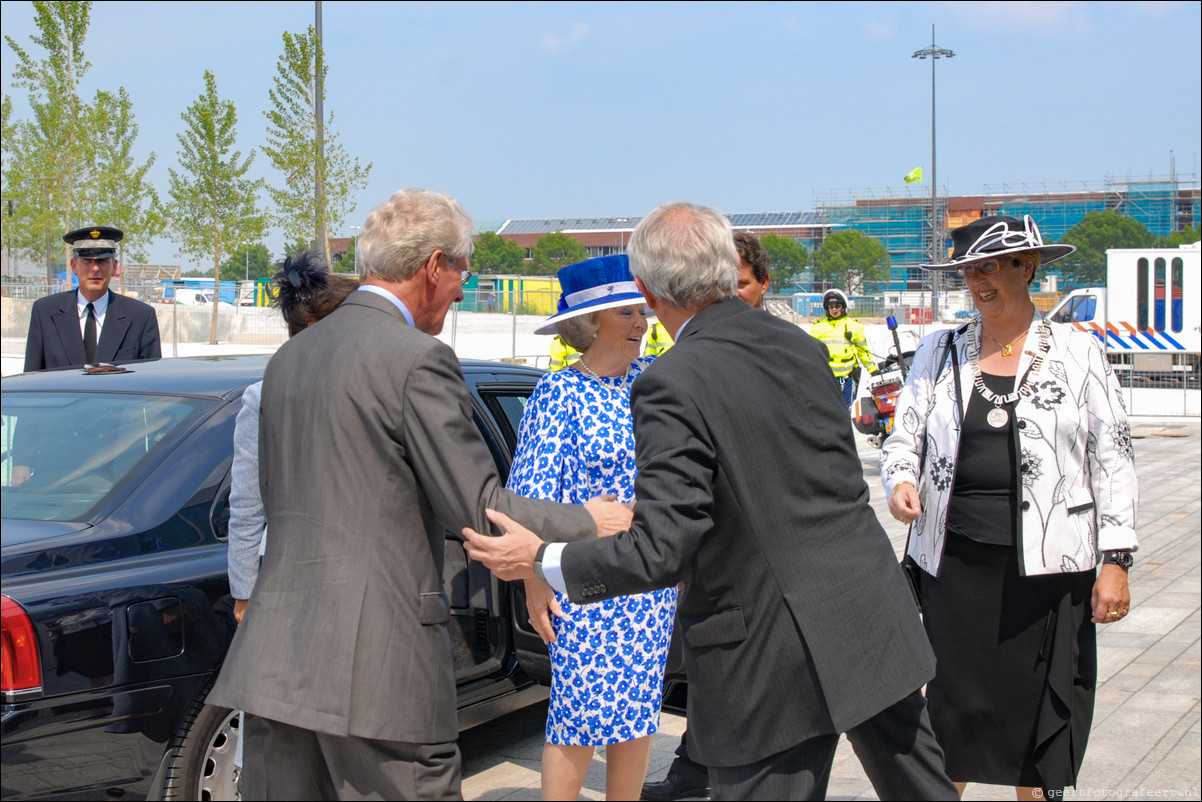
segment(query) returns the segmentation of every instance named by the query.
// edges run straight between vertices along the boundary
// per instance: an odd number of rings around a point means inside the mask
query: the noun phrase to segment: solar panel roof
[[[517,220],[507,220],[496,232],[501,235],[540,234],[562,231],[630,231],[642,220],[641,216],[623,217],[571,218],[552,218]],[[776,228],[821,225],[821,215],[817,212],[774,212],[726,215],[734,228]]]

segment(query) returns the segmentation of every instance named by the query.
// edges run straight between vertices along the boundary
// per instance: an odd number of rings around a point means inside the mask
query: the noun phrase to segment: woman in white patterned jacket
[[[1074,252],[1073,245],[1045,245],[1032,219],[985,217],[953,231],[953,256],[947,265],[922,265],[929,269],[953,269],[966,278],[978,315],[967,325],[929,335],[921,341],[897,407],[895,428],[882,449],[882,476],[893,517],[912,526],[907,551],[938,667],[927,691],[930,717],[945,754],[948,774],[962,790],[969,781],[1016,786],[1017,799],[1038,798],[1076,784],[1090,728],[1097,671],[1095,624],[1121,621],[1130,607],[1127,573],[1138,545],[1135,530],[1137,491],[1130,431],[1118,383],[1100,343],[1092,336],[1049,321],[1033,306],[1028,289],[1039,266]]]

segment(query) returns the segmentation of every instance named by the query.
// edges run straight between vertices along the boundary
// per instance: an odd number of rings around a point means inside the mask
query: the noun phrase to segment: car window
[[[149,395],[85,393],[4,393],[0,418],[0,494],[4,519],[72,521],[86,520],[158,454],[216,402],[200,399]]]
[[[491,414],[510,453],[515,449],[522,415],[526,404],[534,388],[534,383],[506,383],[485,387],[478,387],[481,398],[488,407]]]

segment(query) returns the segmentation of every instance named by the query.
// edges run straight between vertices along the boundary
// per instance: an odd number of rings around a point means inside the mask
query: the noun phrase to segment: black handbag
[[[915,603],[919,613],[922,613],[922,607],[920,594],[921,568],[908,556],[909,532],[907,538],[907,552],[903,557],[901,561],[900,566],[906,579],[912,594]]]

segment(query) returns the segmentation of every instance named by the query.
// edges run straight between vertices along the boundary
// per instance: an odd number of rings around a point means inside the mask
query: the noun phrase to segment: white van
[[[175,289],[174,296],[174,302],[180,304],[207,304],[211,303],[211,294],[206,290],[183,288]]]

